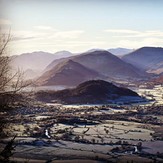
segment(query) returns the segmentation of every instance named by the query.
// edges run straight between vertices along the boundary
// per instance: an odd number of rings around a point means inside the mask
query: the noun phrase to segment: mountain
[[[40,51],[36,52],[28,53],[24,53],[20,55],[15,56],[11,58],[12,60],[11,64],[13,65],[11,66],[22,68],[23,70],[32,69],[36,70],[39,69],[43,69],[41,70],[45,69],[46,66],[50,64],[53,60],[61,58],[66,57],[72,56],[73,54],[67,51],[60,51],[53,54],[51,53]]]
[[[23,54],[16,56],[12,57],[11,64],[13,67],[17,67],[24,70],[24,71],[28,69],[35,69],[33,70],[43,69],[53,60],[56,58],[53,54],[45,52],[39,51],[40,52],[24,53]]]
[[[105,76],[113,78],[134,78],[138,78],[141,76],[141,72],[138,69],[131,65],[123,61],[119,58],[116,56],[112,54],[107,51],[103,51],[99,50],[101,51],[96,51],[84,53],[79,55],[72,58],[72,60],[79,63],[88,68],[92,69]]]
[[[131,64],[138,68],[140,68],[145,71],[152,73],[156,73],[158,74],[163,72],[163,48],[159,47],[145,47],[138,49],[133,52],[126,55],[122,57],[122,60]]]
[[[42,71],[36,70],[28,69],[24,71],[23,78],[27,80],[37,78],[42,74]]]
[[[55,58],[49,65],[47,65],[43,72],[45,72],[51,69],[59,63],[65,60],[66,58],[66,60],[72,57],[74,57],[72,56],[76,54],[73,54],[67,51],[59,51],[61,52],[56,52],[55,55],[61,56],[59,58]],[[62,56],[61,54],[62,52]]]
[[[90,49],[83,53],[87,53],[97,51],[104,51],[104,49],[96,48],[92,48],[94,49]]]
[[[51,64],[49,64],[45,70],[49,70],[50,68],[54,68],[58,64],[64,61],[71,59],[71,60],[80,64],[87,68],[91,69],[95,71],[104,76],[108,76],[106,77],[111,78],[132,79],[136,79],[142,77],[140,76],[144,76],[141,71],[130,64],[126,63],[116,56],[115,56],[107,51],[101,50],[95,50],[97,51],[88,52],[84,53],[74,56],[68,58],[64,58],[57,60],[53,61]]]
[[[133,52],[134,50],[134,49],[120,48],[112,48],[107,50],[109,51],[109,52],[115,55],[120,57],[129,53]]]
[[[75,55],[70,52],[65,50],[62,51],[59,51],[55,53],[54,52],[55,59],[58,59],[68,57]]]
[[[111,83],[101,80],[92,80],[82,83],[75,88],[71,89],[67,89],[59,91],[55,91],[47,92],[44,91],[35,93],[38,100],[53,101],[55,100],[56,101],[67,104],[98,104],[111,103],[121,101],[125,102],[137,100],[141,100],[141,97],[135,92],[129,89],[125,88],[118,87],[114,85]]]
[[[37,79],[37,84],[42,85],[58,85],[75,86],[82,82],[92,79],[102,78],[104,77],[95,71],[85,67],[82,65],[78,63],[71,60],[67,60],[58,64],[53,68],[50,70],[45,72],[41,77]]]
[[[54,53],[55,54],[39,51],[38,52],[26,53],[20,54],[22,55],[12,56],[11,59],[11,65],[13,69],[17,69],[18,68],[24,71],[25,72],[27,71],[28,76],[31,78],[36,77],[35,72],[39,72],[45,69],[46,66],[50,64],[53,60],[58,59],[64,57],[68,57],[72,55],[73,54],[67,51],[62,51]],[[34,72],[34,73],[32,72],[33,70]],[[31,75],[33,74],[34,76]],[[30,73],[30,75],[28,74]],[[29,71],[30,69],[30,72]]]
[[[44,70],[44,72],[48,71],[52,69],[58,64],[64,61],[71,59],[73,57],[68,57],[66,58],[62,58],[53,60]]]

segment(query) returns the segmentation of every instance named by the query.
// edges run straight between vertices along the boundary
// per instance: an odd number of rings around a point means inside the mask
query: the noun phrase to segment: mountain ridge
[[[66,58],[62,58],[58,60],[54,60],[53,62],[49,64],[45,70],[47,70],[53,67],[53,68],[57,66],[57,64],[61,64],[60,63],[70,59],[84,66],[85,67],[95,71],[104,76],[106,76],[109,78],[115,77],[122,78],[137,78],[141,77],[142,73],[138,69],[134,67],[130,64],[126,63],[120,59],[116,56],[112,54],[105,50],[95,50],[97,51],[87,52],[83,53],[78,55]]]
[[[60,85],[75,86],[82,82],[92,79],[101,78],[105,78],[97,72],[82,65],[69,59],[69,60],[64,61],[60,63],[52,69],[48,71],[45,72],[41,77],[37,79],[37,83],[38,83],[41,85]]]
[[[138,67],[145,71],[150,73],[154,73],[157,72],[158,74],[163,72],[163,48],[161,47],[142,47],[122,57],[122,60],[135,66],[136,67]],[[160,73],[159,71],[160,69]]]

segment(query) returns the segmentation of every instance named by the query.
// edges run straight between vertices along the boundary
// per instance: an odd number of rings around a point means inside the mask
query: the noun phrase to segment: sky
[[[136,49],[145,46],[152,46],[163,47],[163,0],[0,0],[0,26],[1,33],[7,33],[11,28],[11,35],[12,39],[8,47],[11,55],[19,54],[29,52],[38,51],[55,52],[63,50],[67,50],[73,52],[83,52],[95,48],[104,49],[115,48],[119,47]]]

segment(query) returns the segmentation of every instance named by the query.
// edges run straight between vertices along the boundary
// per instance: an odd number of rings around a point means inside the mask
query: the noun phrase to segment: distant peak
[[[89,52],[100,51],[106,51],[103,49],[93,48],[95,49],[91,49],[85,52],[85,53]]]
[[[71,53],[71,52],[64,50],[60,51],[58,51],[53,54],[65,53]]]
[[[95,50],[95,51],[83,53],[86,54],[96,54],[94,55],[99,54],[108,54],[113,55],[111,53],[106,50]]]
[[[144,46],[146,47],[142,47],[137,50],[142,50],[146,49],[144,50],[149,49],[153,49],[158,50],[156,49],[161,50],[163,49],[162,47],[156,47]]]
[[[33,55],[46,54],[52,54],[52,53],[41,51],[35,51],[33,52],[23,53],[17,56],[22,56],[29,55],[29,54]]]

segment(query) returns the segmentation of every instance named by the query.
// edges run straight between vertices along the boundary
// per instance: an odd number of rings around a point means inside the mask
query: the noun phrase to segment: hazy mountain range
[[[92,79],[106,79],[106,80],[110,78],[123,78],[121,79],[128,78],[140,78],[145,75],[145,74],[138,69],[127,63],[123,61],[119,58],[108,52],[108,51],[101,50],[99,51],[95,51],[83,53],[78,55],[66,58],[55,60],[44,70],[46,70],[42,76],[37,80],[39,84],[44,85],[68,85],[75,86],[79,84],[84,81],[86,81]]]
[[[152,73],[156,73],[159,74],[163,72],[163,48],[159,47],[145,47],[138,49],[122,57],[122,60],[133,65],[138,68],[140,68],[145,71]]]
[[[51,53],[39,52],[28,53],[17,56],[12,56],[12,66],[22,68],[25,72],[26,78],[37,78],[37,84],[42,85],[62,85],[75,86],[85,81],[90,80],[97,79],[114,80],[118,79],[129,80],[136,80],[143,79],[149,77],[148,73],[154,73],[161,74],[163,71],[163,48],[148,47],[144,47],[136,50],[120,48],[107,50],[97,49],[92,49],[84,53],[78,54],[73,54],[67,51],[61,51],[54,54]],[[118,57],[116,55],[122,55],[122,57]],[[108,51],[112,51],[115,55]],[[126,52],[126,55],[123,54]]]
[[[36,52],[28,53],[24,53],[20,55],[12,56],[11,59],[11,65],[13,68],[13,69],[17,70],[18,68],[24,71],[26,79],[27,78],[31,78],[38,77],[40,75],[47,65],[48,65],[54,60],[65,57],[69,57],[69,56],[73,55],[73,54],[67,51],[60,51],[53,54],[51,53],[40,51]]]

